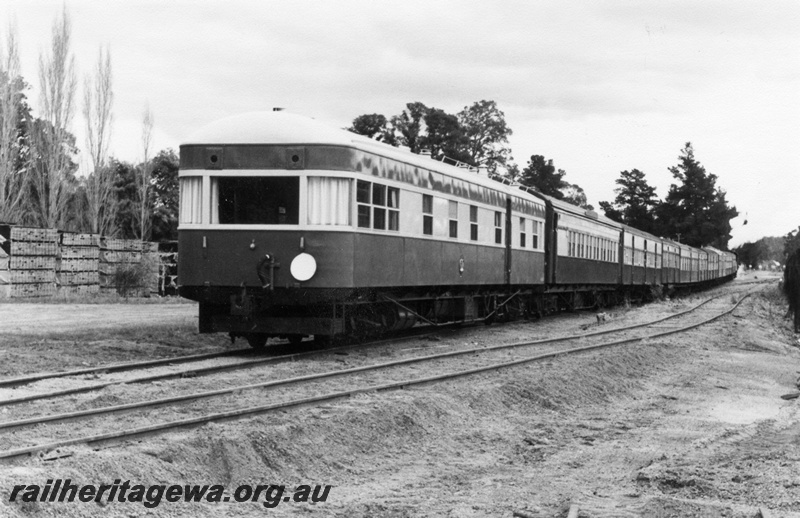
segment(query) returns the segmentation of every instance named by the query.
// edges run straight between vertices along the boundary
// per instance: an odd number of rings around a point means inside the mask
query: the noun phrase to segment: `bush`
[[[135,296],[142,292],[145,296],[149,296],[150,277],[153,271],[153,260],[149,258],[143,258],[139,263],[122,263],[118,265],[114,273],[114,284],[116,288],[116,292],[123,297]]]

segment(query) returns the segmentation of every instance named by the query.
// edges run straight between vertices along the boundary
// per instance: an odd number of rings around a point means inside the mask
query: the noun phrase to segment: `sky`
[[[109,48],[113,65],[114,121],[111,155],[129,162],[142,160],[142,117],[147,106],[154,116],[153,149],[174,148],[200,127],[226,116],[278,107],[344,128],[362,113],[399,114],[409,102],[418,101],[454,114],[478,100],[495,100],[513,134],[508,141],[516,163],[525,168],[531,155],[542,155],[567,172],[565,179],[584,188],[590,204],[612,200],[621,170],[640,169],[662,199],[674,181],[670,172],[687,141],[692,143],[696,157],[742,215],[733,220],[731,247],[766,236],[781,236],[800,226],[800,2],[793,0],[750,1],[738,0],[669,0],[405,1],[135,0],[0,0],[0,31],[3,43],[10,23],[17,29],[23,75],[30,84],[29,101],[38,108],[38,57],[50,45],[52,24],[65,7],[72,21],[72,46],[80,84],[96,65],[100,46]],[[72,131],[84,147],[79,93]]]

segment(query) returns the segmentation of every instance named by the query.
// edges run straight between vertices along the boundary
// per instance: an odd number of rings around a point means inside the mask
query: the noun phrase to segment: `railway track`
[[[728,293],[710,298],[688,310],[645,323],[575,335],[475,348],[465,348],[421,356],[412,356],[380,363],[365,359],[360,365],[301,374],[250,384],[230,384],[222,388],[140,401],[7,421],[0,424],[0,430],[16,430],[15,435],[28,445],[14,448],[6,441],[0,442],[0,459],[10,459],[79,444],[96,444],[119,440],[217,421],[235,419],[305,405],[319,404],[363,393],[401,388],[437,382],[552,358],[563,355],[580,353],[620,344],[656,338],[689,330],[717,319],[733,311],[747,295],[723,310],[715,310],[709,303],[732,295]],[[148,418],[156,408],[174,406],[174,413],[193,415],[181,418],[169,416],[162,422],[146,426],[137,426],[137,412],[148,412]],[[239,400],[237,396],[256,390],[267,392],[271,403],[231,409]],[[92,431],[106,429],[102,432],[65,439],[60,438],[70,429],[63,423],[86,419]],[[442,372],[433,376],[419,376],[415,371],[415,366],[423,365],[430,369],[456,359],[458,365],[442,365]],[[665,322],[679,318],[685,323],[664,329]],[[598,342],[597,337],[609,334],[617,334],[614,340]],[[124,414],[119,420],[100,419],[110,414]],[[203,408],[197,408],[200,401],[206,403]],[[46,437],[36,435],[41,430]]]

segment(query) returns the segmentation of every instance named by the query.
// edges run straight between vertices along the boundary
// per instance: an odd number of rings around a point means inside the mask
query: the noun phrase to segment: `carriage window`
[[[449,201],[449,237],[454,238],[458,238],[458,202],[454,201]]]
[[[358,227],[367,228],[371,228],[371,208],[369,204],[371,200],[370,191],[371,186],[369,182],[359,181],[357,183],[358,222]]]
[[[495,241],[498,245],[502,243],[502,213],[496,210],[494,219],[495,233]]]
[[[470,239],[474,241],[478,240],[478,206],[470,206]]]
[[[343,178],[309,177],[308,182],[308,223],[314,225],[350,225],[351,189],[351,180]]]
[[[216,212],[212,215],[212,223],[227,224],[299,224],[299,177],[212,177],[212,207],[216,208]]]
[[[180,216],[179,221],[181,224],[186,223],[202,223],[202,177],[182,177],[179,184],[180,188]]]
[[[526,245],[526,222],[525,218],[520,218],[520,247],[524,248]]]
[[[537,249],[539,248],[539,235],[541,222],[535,221],[535,219],[532,223],[532,248]]]
[[[423,234],[428,235],[433,235],[433,196],[429,195],[423,195],[422,198],[423,226]]]
[[[358,226],[362,228],[372,228],[380,230],[399,230],[399,189],[379,184],[358,180],[356,191],[358,218]]]

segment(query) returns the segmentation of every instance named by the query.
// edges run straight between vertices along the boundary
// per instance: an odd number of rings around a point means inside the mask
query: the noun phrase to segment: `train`
[[[178,275],[180,296],[199,302],[199,333],[228,333],[232,339],[243,337],[253,348],[261,348],[276,336],[295,344],[310,336],[324,342],[341,337],[370,336],[404,330],[417,325],[506,320],[644,299],[677,290],[707,287],[733,279],[737,269],[736,254],[710,247],[696,248],[621,224],[591,210],[584,209],[524,187],[489,177],[485,170],[433,159],[426,151],[416,154],[282,109],[231,116],[201,128],[180,145]]]

